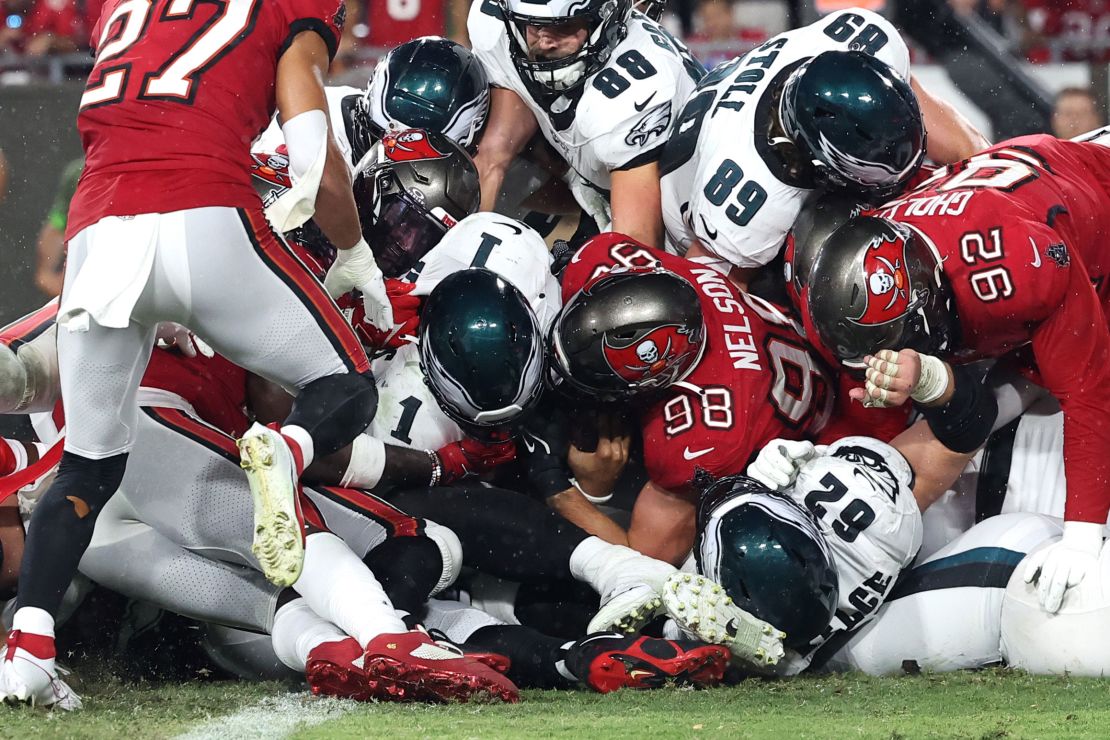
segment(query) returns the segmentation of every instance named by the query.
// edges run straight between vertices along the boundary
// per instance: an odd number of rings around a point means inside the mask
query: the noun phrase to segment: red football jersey
[[[829,379],[820,362],[785,315],[770,303],[744,293],[716,270],[640,244],[622,235],[609,233],[593,238],[577,253],[563,275],[564,302],[595,277],[617,267],[643,267],[657,264],[689,281],[699,293],[705,325],[703,356],[687,378],[673,385],[641,413],[646,467],[653,483],[678,492],[689,488],[699,470],[715,477],[744,472],[754,453],[774,438],[811,438],[828,421],[832,398]]]
[[[441,36],[446,33],[445,0],[373,0],[369,3],[368,14],[369,34],[366,41],[369,45],[389,49],[421,36]]]
[[[93,35],[97,58],[80,103],[78,127],[86,154],[86,164],[70,207],[66,238],[106,216],[167,212],[207,206],[261,207],[246,167],[251,142],[268,124],[275,110],[276,61],[298,33],[308,30],[320,33],[334,55],[345,14],[342,0],[228,0],[216,3],[193,0],[107,0]]]
[[[1105,313],[1110,287],[1105,280],[1110,257],[1110,149],[1098,144],[1066,142],[1045,135],[1008,140],[966,161],[941,170],[917,190],[881,207],[879,214],[912,227],[938,255],[952,290],[960,332],[952,357],[959,362],[998,356],[1029,344],[1043,385],[1061,402],[1065,420],[1065,467],[1069,490],[1065,515],[1068,519],[1105,522],[1110,508],[1110,355],[1110,334]],[[900,276],[874,281],[875,289],[888,292]]]

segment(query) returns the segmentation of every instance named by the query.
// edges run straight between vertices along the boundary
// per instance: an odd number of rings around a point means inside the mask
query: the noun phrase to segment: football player
[[[638,496],[628,532],[611,530],[612,522],[593,507],[573,505],[582,498],[572,488],[555,500],[562,511],[590,532],[603,533],[655,557],[680,565],[694,545],[697,481],[705,475],[716,477],[742,472],[753,454],[773,439],[813,437],[824,428],[832,408],[833,395],[830,376],[787,317],[773,305],[741,291],[716,270],[640,244],[618,234],[604,234],[591,240],[578,252],[564,271],[562,289],[566,304],[551,330],[549,353],[553,369],[578,398],[638,404],[648,482]]]
[[[507,168],[538,130],[569,167],[566,177],[576,200],[602,231],[614,228],[653,246],[663,245],[658,159],[679,108],[705,71],[684,46],[660,26],[632,8],[632,0],[557,0],[535,4],[522,0],[483,0],[472,5],[467,27],[475,54],[486,68],[492,84],[490,118],[480,140],[476,161],[482,176],[483,209],[492,209]]]
[[[302,395],[282,430],[256,426],[242,439],[242,454],[256,503],[255,549],[269,578],[288,585],[298,579],[305,547],[295,496],[298,472],[318,452],[325,455],[350,442],[373,416],[375,393],[367,356],[330,298],[360,287],[371,319],[384,326],[392,322],[382,277],[361,234],[349,174],[330,134],[322,79],[338,44],[344,13],[338,0],[291,0],[264,4],[241,3],[213,6],[180,1],[156,14],[150,3],[106,2],[92,37],[97,58],[79,105],[78,122],[87,162],[71,204],[67,227],[68,257],[58,339],[63,395],[70,422],[59,474],[33,515],[19,585],[19,605],[0,666],[0,698],[20,702],[53,697],[54,665],[53,626],[60,600],[92,535],[97,516],[122,481],[139,413],[135,397],[160,321],[191,323],[218,351]],[[340,250],[325,290],[271,233],[245,167],[250,141],[277,110],[283,123],[294,173],[303,176],[297,200]]]
[[[897,31],[884,17],[855,7],[830,14],[811,25],[782,33],[745,55],[719,66],[702,80],[679,114],[661,162],[663,211],[669,249],[713,265],[746,286],[757,271],[777,256],[808,192],[819,187],[848,189],[874,201],[888,197],[908,182],[926,154],[939,163],[955,162],[985,148],[988,142],[949,106],[925,91],[910,75],[908,48]]]
[[[773,671],[788,676],[804,671],[824,645],[854,631],[871,619],[917,554],[922,540],[921,515],[912,491],[914,473],[905,458],[891,446],[868,437],[845,437],[819,451],[799,469],[796,479],[780,494],[755,478],[736,476],[716,481],[699,500],[696,558],[697,571],[720,583],[736,605],[786,632],[787,655]],[[699,583],[687,575],[672,578],[678,587],[666,591],[667,612],[686,630],[713,641],[707,631],[718,631],[722,618],[727,624],[730,605],[719,606],[712,622],[694,609],[685,595]]]
[[[937,422],[931,425],[943,443],[955,449],[994,419],[993,398],[967,362],[1006,356],[1059,400],[1063,413],[1067,489],[1064,538],[1036,554],[1042,566],[1035,572],[1043,603],[1050,613],[1059,607],[1065,590],[1078,584],[1095,564],[1110,504],[1104,483],[1110,476],[1110,448],[1101,430],[1110,423],[1110,406],[1104,400],[1110,387],[1110,335],[1104,310],[1108,298],[1106,240],[1110,150],[1097,143],[1065,142],[1046,136],[1015,139],[938,172],[917,189],[867,215],[853,219],[831,234],[812,265],[807,307],[822,341],[844,359],[865,359],[868,365],[866,386],[854,392],[859,399],[881,404],[913,402]]]

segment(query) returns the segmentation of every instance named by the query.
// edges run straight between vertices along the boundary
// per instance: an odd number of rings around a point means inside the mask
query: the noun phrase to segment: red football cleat
[[[444,702],[476,700],[519,702],[519,690],[509,679],[481,661],[432,640],[428,634],[418,629],[405,633],[379,635],[366,646],[364,666],[367,674],[379,681],[388,681],[396,692],[391,695],[393,699]]]
[[[598,633],[577,642],[568,650],[567,667],[572,673],[593,689],[601,693],[606,693],[622,688],[659,688],[668,682],[699,687],[714,686],[721,681],[730,658],[729,650],[725,647],[686,640],[677,641],[634,635],[630,636],[617,633]]]
[[[364,667],[364,650],[355,639],[349,638],[339,641],[322,643],[310,652],[306,667],[306,679],[313,694],[364,701],[389,698],[388,690],[377,682],[371,682]]]

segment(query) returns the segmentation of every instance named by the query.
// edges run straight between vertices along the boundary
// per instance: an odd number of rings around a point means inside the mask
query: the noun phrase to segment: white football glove
[[[394,327],[392,307],[385,288],[383,274],[377,265],[372,252],[363,238],[352,248],[338,251],[334,262],[325,277],[324,286],[333,299],[337,298],[355,289],[359,290],[362,294],[366,319],[380,330],[389,331]]]
[[[1066,590],[1077,586],[1091,569],[1096,567],[1103,540],[1103,526],[1097,523],[1066,521],[1063,526],[1063,536],[1059,541],[1028,556],[1025,561],[1024,578],[1026,583],[1036,583],[1039,601],[1046,612],[1055,613],[1060,609]]]
[[[794,441],[775,438],[761,449],[756,458],[747,468],[746,474],[775,491],[782,491],[792,485],[801,467],[816,455],[823,453],[825,446],[816,446],[807,441]]]

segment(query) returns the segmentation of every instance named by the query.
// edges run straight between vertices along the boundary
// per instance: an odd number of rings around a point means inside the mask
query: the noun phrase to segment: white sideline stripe
[[[315,697],[307,693],[300,693],[265,698],[232,714],[210,718],[183,734],[177,736],[174,740],[225,740],[230,737],[239,740],[271,740],[287,737],[297,730],[317,725],[339,717],[353,710],[358,704],[353,701]]]

